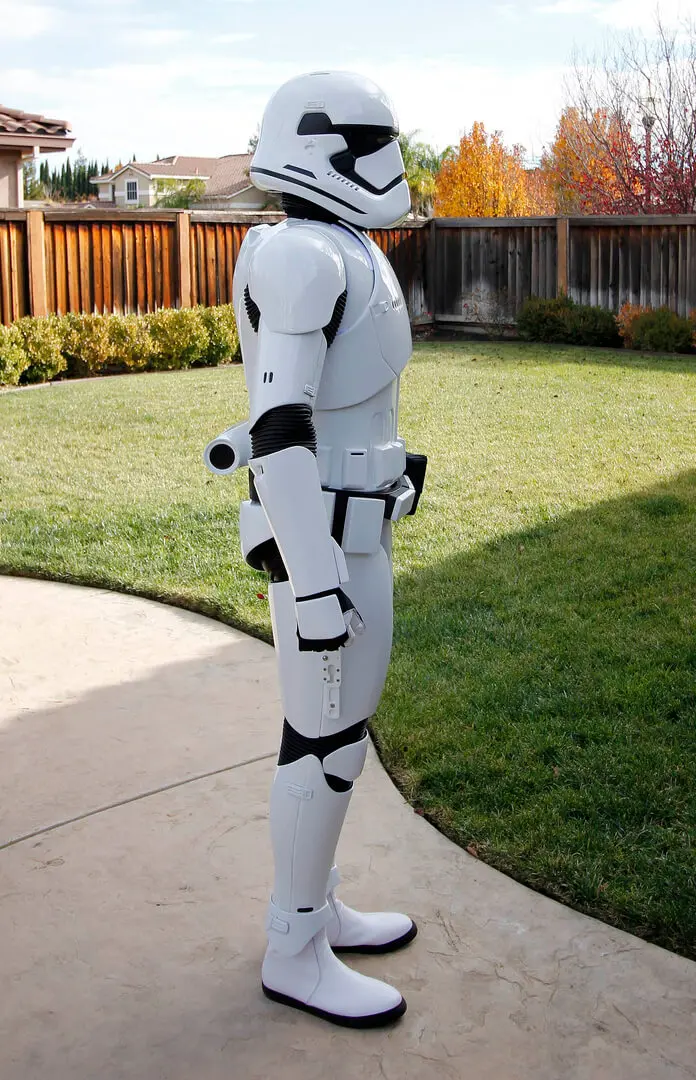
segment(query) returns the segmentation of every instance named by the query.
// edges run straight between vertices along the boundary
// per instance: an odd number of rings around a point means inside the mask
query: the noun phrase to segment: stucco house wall
[[[16,207],[21,208],[23,204],[23,165],[22,158],[18,152],[10,150],[6,151],[0,150],[0,207]]]
[[[137,170],[127,168],[110,183],[99,185],[99,200],[109,202],[114,201],[116,205],[125,207],[152,206],[156,200],[154,185],[150,179]],[[127,185],[129,181],[136,184],[137,197],[133,199],[128,198]]]

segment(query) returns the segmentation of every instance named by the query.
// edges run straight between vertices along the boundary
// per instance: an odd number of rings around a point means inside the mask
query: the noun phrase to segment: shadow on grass
[[[413,359],[424,358],[430,351],[451,347],[458,352],[464,350],[483,359],[501,359],[512,364],[534,365],[563,363],[568,364],[623,367],[633,370],[655,370],[666,373],[689,374],[696,376],[696,355],[686,354],[640,352],[627,349],[617,349],[564,344],[551,344],[513,340],[497,340],[486,337],[468,337],[456,332],[450,334],[441,332],[426,341],[419,342]]]
[[[395,644],[388,686],[373,728],[382,758],[407,798],[452,839],[476,855],[533,888],[687,956],[696,958],[696,644],[696,471],[686,472],[667,482],[441,561],[432,569],[397,575]]]
[[[696,959],[696,850],[696,469],[659,485],[458,554],[413,573],[397,573],[395,644],[388,686],[373,728],[381,756],[407,798],[451,838],[486,861],[541,892]],[[2,571],[100,586],[138,594],[202,612],[269,640],[264,579],[247,571],[232,537],[237,510],[173,504],[166,512],[144,515],[141,508],[113,511],[101,521],[62,508],[50,518],[38,511],[20,510],[4,517]]]

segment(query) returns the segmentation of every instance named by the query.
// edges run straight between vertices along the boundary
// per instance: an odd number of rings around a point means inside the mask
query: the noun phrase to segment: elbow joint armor
[[[300,446],[310,450],[316,457],[317,447],[317,439],[312,416],[312,408],[307,404],[288,404],[275,407],[263,414],[256,422],[250,432],[252,457],[256,459],[281,451],[293,446]]]

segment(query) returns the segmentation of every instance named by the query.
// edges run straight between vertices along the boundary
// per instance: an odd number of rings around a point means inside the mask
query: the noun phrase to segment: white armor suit
[[[393,107],[376,85],[351,73],[325,72],[295,78],[277,90],[266,110],[249,175],[259,189],[282,193],[286,221],[250,228],[238,256],[233,293],[250,407],[250,417],[211,442],[203,455],[208,469],[222,476],[245,464],[250,468],[250,498],[240,506],[241,551],[251,566],[270,573],[269,593],[285,720],[270,809],[275,876],[266,925],[268,944],[262,968],[262,987],[268,997],[345,1026],[370,1027],[391,1023],[403,1014],[407,1005],[396,988],[347,968],[336,955],[342,951],[385,952],[407,945],[417,934],[412,919],[397,913],[358,913],[336,898],[335,851],[354,785],[363,768],[367,749],[367,721],[375,711],[385,682],[392,640],[391,523],[415,510],[425,467],[422,455],[407,455],[397,429],[399,376],[411,354],[410,324],[402,293],[389,262],[363,229],[391,225],[409,210],[409,197]]]

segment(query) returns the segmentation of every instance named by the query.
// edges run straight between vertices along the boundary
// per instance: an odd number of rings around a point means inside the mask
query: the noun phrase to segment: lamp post
[[[651,210],[652,198],[652,130],[656,121],[654,113],[655,107],[655,103],[653,97],[647,97],[643,103],[643,109],[642,122],[645,132],[645,210],[648,214]]]

